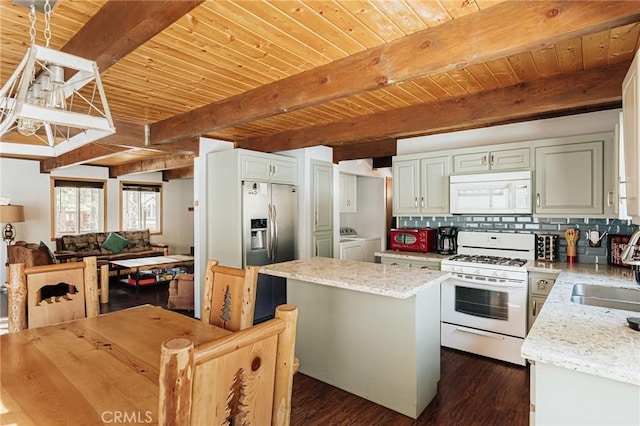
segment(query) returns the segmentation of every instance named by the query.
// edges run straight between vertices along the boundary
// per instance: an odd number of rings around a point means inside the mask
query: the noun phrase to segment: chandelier
[[[51,36],[50,21],[52,0],[46,0],[42,6],[42,0],[14,0],[15,3],[29,7],[30,31],[31,44],[24,57],[10,78],[0,90],[0,138],[11,132],[16,132],[25,137],[34,138],[52,148],[65,142],[69,142],[76,147],[99,139],[114,133],[115,131],[96,62],[49,48]],[[44,11],[45,25],[44,34],[46,43],[44,47],[36,44],[36,9]]]

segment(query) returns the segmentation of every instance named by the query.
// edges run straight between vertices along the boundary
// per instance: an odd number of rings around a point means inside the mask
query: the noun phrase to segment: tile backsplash
[[[397,227],[424,227],[455,226],[460,231],[524,232],[529,233],[557,234],[559,245],[559,261],[566,261],[566,241],[564,237],[564,230],[568,228],[576,228],[581,232],[577,245],[577,259],[579,263],[590,263],[607,264],[607,240],[609,234],[617,234],[630,235],[639,227],[626,220],[616,219],[572,218],[546,218],[527,216],[471,216],[449,216],[397,217]],[[588,230],[598,230],[601,236],[604,232],[608,234],[602,237],[600,247],[590,247],[587,237]]]

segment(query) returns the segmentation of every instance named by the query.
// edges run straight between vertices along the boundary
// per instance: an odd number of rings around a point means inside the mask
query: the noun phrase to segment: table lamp
[[[24,209],[22,205],[12,205],[0,205],[0,222],[5,224],[2,235],[3,235],[3,239],[8,247],[15,238],[15,230],[12,223],[24,222]]]

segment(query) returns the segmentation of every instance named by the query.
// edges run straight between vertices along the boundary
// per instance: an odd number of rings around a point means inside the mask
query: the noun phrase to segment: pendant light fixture
[[[11,132],[17,132],[26,138],[33,139],[54,149],[64,144],[72,145],[66,151],[112,134],[115,130],[96,62],[49,48],[51,33],[50,23],[52,4],[55,0],[13,0],[16,4],[29,7],[31,46],[13,74],[0,91],[0,140]],[[36,10],[41,10],[44,14],[45,24],[44,35],[46,43],[44,47],[36,45]]]

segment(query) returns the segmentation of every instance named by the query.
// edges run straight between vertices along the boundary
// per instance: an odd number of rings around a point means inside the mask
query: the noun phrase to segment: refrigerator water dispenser
[[[262,218],[260,219],[251,219],[251,226],[250,230],[251,234],[251,250],[256,250],[265,249],[266,240],[267,224],[267,218]]]

